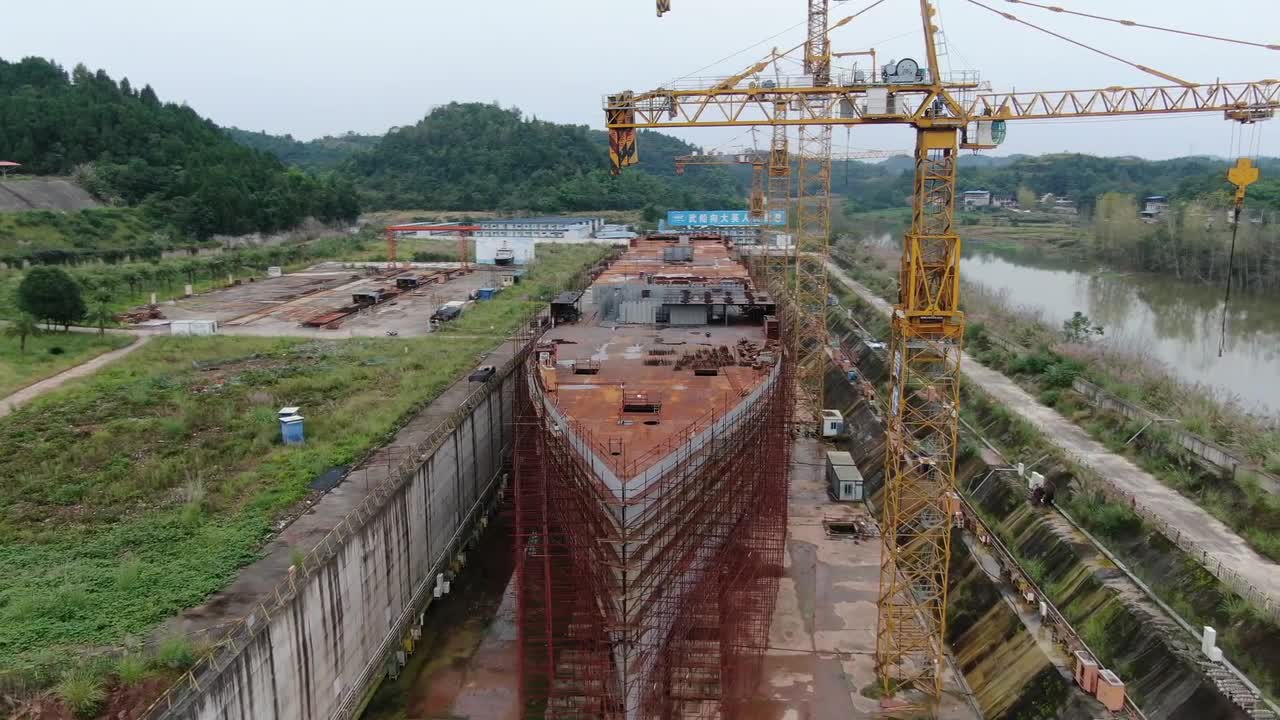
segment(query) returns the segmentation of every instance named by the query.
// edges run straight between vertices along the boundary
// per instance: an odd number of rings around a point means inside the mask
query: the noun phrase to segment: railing
[[[1063,450],[1068,459],[1075,467],[1075,474],[1087,488],[1104,496],[1113,502],[1119,502],[1128,506],[1146,522],[1193,559],[1235,593],[1248,601],[1262,613],[1273,621],[1280,622],[1280,604],[1273,597],[1259,589],[1231,568],[1223,565],[1222,561],[1212,557],[1209,551],[1199,548],[1194,541],[1184,536],[1182,530],[1168,523],[1134,495],[1118,488],[1102,479],[1086,466],[1084,461]]]
[[[1170,428],[1166,430],[1181,447],[1214,467],[1233,474],[1241,467],[1257,475],[1262,481],[1263,488],[1272,494],[1280,493],[1280,479],[1253,464],[1233,451],[1199,435],[1177,428]],[[1129,417],[1157,423],[1164,419],[1147,409],[1123,399],[1095,384],[1081,378],[1075,378],[1072,389],[1098,407],[1114,411]]]
[[[1066,650],[1073,651],[1073,645],[1088,652],[1093,658],[1099,658],[1098,654],[1092,650],[1052,601],[1023,568],[1015,556],[981,518],[976,510],[966,498],[959,496],[962,512],[966,526],[972,526],[981,531],[977,538],[984,546],[995,549],[1002,568],[1016,570],[1019,579],[1029,587],[1038,601],[1043,603],[1044,612],[1042,616],[1043,621],[1061,630],[1067,637]],[[1124,699],[1124,712],[1127,717],[1143,720],[1147,717],[1127,692]]]

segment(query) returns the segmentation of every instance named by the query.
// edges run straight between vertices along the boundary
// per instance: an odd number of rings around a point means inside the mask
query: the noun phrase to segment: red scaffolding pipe
[[[520,634],[521,708],[530,718],[729,718],[756,687],[783,563],[790,442],[786,423],[791,407],[789,357],[758,396],[743,401],[742,412],[713,426],[702,444],[690,441],[672,449],[681,460],[645,487],[634,481],[616,490],[597,477],[571,440],[574,428],[564,429],[543,404],[536,358],[520,374],[516,400],[515,499],[517,618]],[[577,447],[594,447],[585,437]]]

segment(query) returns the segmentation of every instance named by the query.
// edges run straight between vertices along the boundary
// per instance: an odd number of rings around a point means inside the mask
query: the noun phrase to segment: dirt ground
[[[168,322],[174,320],[217,320],[219,334],[265,336],[310,336],[332,338],[387,335],[390,331],[400,336],[420,336],[428,333],[428,318],[440,304],[455,300],[465,300],[477,288],[500,286],[499,272],[491,266],[474,265],[470,273],[442,284],[432,284],[407,292],[338,320],[335,327],[311,328],[303,325],[307,320],[351,305],[353,293],[379,288],[395,289],[394,279],[380,278],[362,263],[332,263],[317,265],[302,271],[242,284],[162,304],[159,308],[165,317],[148,327],[166,333]],[[455,263],[416,263],[410,272],[427,273],[456,267]]]

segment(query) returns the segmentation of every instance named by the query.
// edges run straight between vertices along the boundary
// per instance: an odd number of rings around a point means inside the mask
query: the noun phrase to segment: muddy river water
[[[1218,356],[1224,289],[1157,275],[1102,272],[1077,264],[985,247],[978,240],[965,243],[960,274],[963,284],[980,284],[994,291],[1006,293],[1010,305],[1040,310],[1045,321],[1056,326],[1079,310],[1104,328],[1104,339],[1124,349],[1144,353],[1166,365],[1182,380],[1213,386],[1221,392],[1238,396],[1245,409],[1280,412],[1280,293],[1233,293],[1227,320],[1226,347],[1222,357]],[[897,244],[887,235],[875,238],[876,244]]]

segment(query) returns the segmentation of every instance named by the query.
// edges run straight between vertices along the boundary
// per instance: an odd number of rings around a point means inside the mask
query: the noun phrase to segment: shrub
[[[1079,367],[1070,362],[1065,361],[1049,365],[1043,374],[1043,383],[1050,389],[1067,389],[1071,387],[1074,380],[1079,373]]]
[[[83,669],[77,669],[68,673],[58,684],[56,690],[58,695],[76,717],[90,717],[94,716],[105,699],[106,695],[101,679],[94,674]]]
[[[156,652],[156,662],[164,667],[176,670],[186,670],[195,662],[195,652],[193,644],[187,637],[179,635],[173,635],[162,640]]]
[[[1009,363],[1009,371],[1015,374],[1025,373],[1038,375],[1044,373],[1049,366],[1054,363],[1054,358],[1044,353],[1037,352],[1020,356]]]
[[[118,587],[123,590],[129,590],[139,585],[143,568],[143,562],[134,556],[125,560],[116,571],[115,579]]]
[[[1072,504],[1072,508],[1079,516],[1080,521],[1096,533],[1111,538],[1117,538],[1129,536],[1141,530],[1142,526],[1141,518],[1129,508],[1108,501],[1098,495],[1089,495]]]
[[[65,350],[60,346],[52,346],[48,349],[48,353],[55,356],[64,354]]]
[[[135,653],[129,653],[118,658],[115,664],[115,673],[122,684],[131,685],[141,682],[148,674],[148,663],[144,657]]]
[[[1061,399],[1061,391],[1058,389],[1047,389],[1040,393],[1039,400],[1043,405],[1050,407],[1056,407]]]

